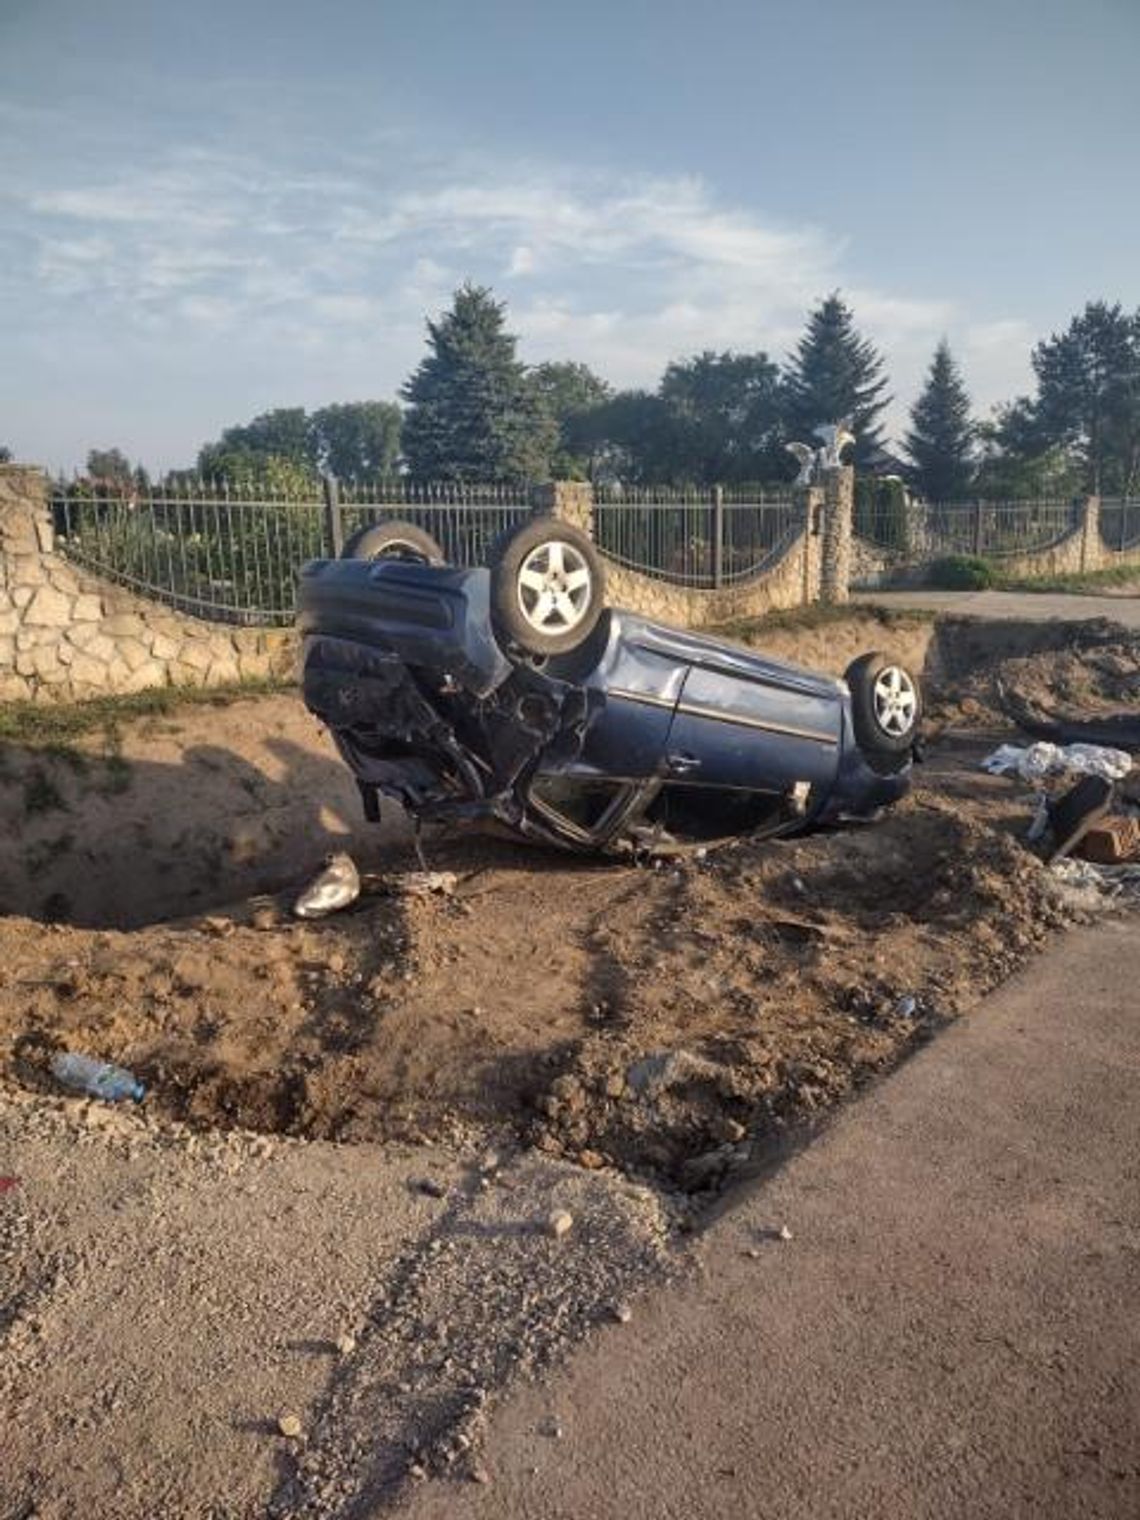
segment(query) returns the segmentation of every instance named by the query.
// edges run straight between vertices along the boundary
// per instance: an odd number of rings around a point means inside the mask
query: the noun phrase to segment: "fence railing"
[[[1102,542],[1107,549],[1124,551],[1140,545],[1140,498],[1106,498],[1101,501],[1099,516],[1099,531]]]
[[[495,540],[533,511],[531,489],[520,485],[421,484],[404,480],[348,484],[329,481],[306,496],[273,496],[192,481],[140,491],[128,488],[57,485],[51,500],[58,550],[80,566],[192,615],[238,624],[287,625],[294,617],[297,572],[307,560],[338,553],[356,531],[374,522],[395,518],[413,522],[438,541],[448,562],[465,567],[488,563]],[[666,581],[705,589],[730,584],[769,568],[802,529],[802,511],[791,498],[740,486],[705,490],[643,490],[608,496],[599,492],[593,512],[598,547],[613,561]]]
[[[803,509],[788,495],[766,495],[762,489],[737,486],[732,488],[623,490],[620,494],[595,493],[593,510],[595,539],[602,552],[617,564],[658,579],[695,588],[711,589],[755,576],[771,566],[803,530]]]
[[[977,501],[926,503],[895,499],[867,503],[856,509],[854,527],[856,535],[894,561],[920,566],[951,555],[973,555],[985,557],[1007,557],[1047,550],[1080,528],[1081,504],[1062,500]]]
[[[51,501],[58,550],[78,565],[189,614],[226,622],[254,625],[288,625],[294,618],[297,572],[307,561],[336,553],[353,532],[371,522],[396,517],[415,522],[437,538],[450,562],[466,566],[484,562],[495,537],[530,513],[526,487],[423,486],[401,481],[314,490],[310,499],[253,494],[201,483],[142,491],[57,487]]]
[[[346,539],[371,522],[396,517],[412,523],[429,533],[440,545],[448,563],[468,567],[487,563],[497,538],[531,514],[530,491],[526,486],[456,483],[427,485],[404,480],[376,484],[338,483],[334,486],[342,535]]]

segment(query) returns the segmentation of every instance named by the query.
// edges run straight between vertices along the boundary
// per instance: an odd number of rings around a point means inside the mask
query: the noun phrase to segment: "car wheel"
[[[535,655],[556,655],[575,650],[588,639],[598,622],[604,603],[604,566],[590,538],[578,528],[550,517],[524,522],[498,544],[492,569],[492,609],[497,630],[505,640]]]
[[[430,534],[411,523],[395,520],[369,525],[351,536],[343,546],[341,558],[361,560],[396,559],[411,563],[440,566],[446,563],[442,548]]]
[[[844,676],[851,693],[851,707],[856,741],[876,769],[898,770],[910,756],[917,738],[922,709],[919,682],[901,663],[883,652],[872,652],[857,658],[848,668]]]

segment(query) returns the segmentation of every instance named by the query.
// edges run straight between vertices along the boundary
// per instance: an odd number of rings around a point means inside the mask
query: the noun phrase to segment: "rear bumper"
[[[343,660],[346,648],[356,648],[355,662],[366,668],[372,655],[383,663],[395,658],[404,665],[448,677],[478,697],[486,697],[510,676],[512,667],[492,637],[490,612],[490,575],[486,569],[452,570],[391,561],[328,560],[311,562],[301,572],[298,597],[298,625],[305,655],[305,700],[309,704],[309,671]]]

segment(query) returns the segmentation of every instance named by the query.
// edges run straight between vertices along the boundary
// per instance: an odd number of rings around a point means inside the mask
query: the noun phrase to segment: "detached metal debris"
[[[294,905],[294,915],[306,919],[320,918],[349,906],[359,897],[361,889],[360,877],[354,862],[347,853],[337,852],[327,858],[325,865],[299,896]]]

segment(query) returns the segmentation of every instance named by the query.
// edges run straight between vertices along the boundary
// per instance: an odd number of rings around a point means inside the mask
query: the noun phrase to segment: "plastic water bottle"
[[[136,1102],[142,1101],[145,1091],[144,1085],[127,1069],[77,1053],[61,1052],[52,1057],[51,1071],[61,1085],[109,1102],[115,1102],[130,1098]]]

